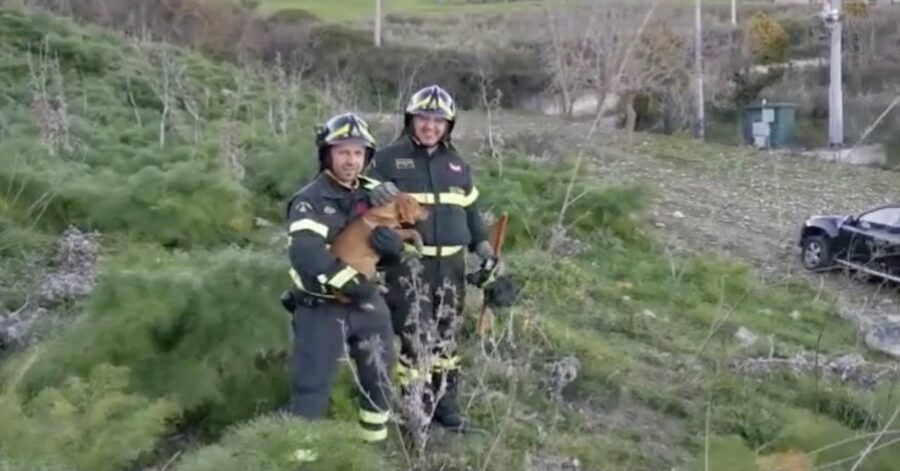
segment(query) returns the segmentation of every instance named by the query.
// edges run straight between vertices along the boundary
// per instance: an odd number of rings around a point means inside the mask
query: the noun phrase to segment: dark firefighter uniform
[[[412,112],[435,110],[450,121],[447,132],[449,136],[455,108],[449,95],[438,87],[427,87],[414,95],[407,109],[406,124],[407,132],[391,144],[377,152],[366,174],[378,180],[393,182],[399,190],[410,194],[430,211],[429,217],[415,226],[423,238],[421,279],[429,286],[429,295],[419,301],[419,314],[424,322],[437,321],[438,336],[443,340],[454,338],[464,306],[465,282],[465,254],[487,240],[488,232],[478,210],[478,190],[473,181],[471,168],[456,152],[446,138],[431,154],[415,140],[409,128]],[[392,264],[385,267],[385,281],[389,289],[386,299],[391,309],[395,333],[401,338],[401,355],[397,370],[401,384],[417,373],[411,365],[417,365],[420,352],[416,352],[411,341],[417,326],[411,318],[413,299],[401,279],[410,279],[411,267],[406,264]],[[429,353],[439,356],[434,360],[434,370],[431,378],[425,378],[435,389],[446,380],[445,392],[434,411],[434,419],[445,426],[453,428],[462,426],[457,400],[459,358],[455,349],[443,349]]]
[[[393,351],[390,315],[384,300],[374,284],[330,253],[328,247],[337,235],[349,222],[363,214],[369,207],[369,189],[377,185],[376,181],[362,177],[354,185],[346,186],[333,177],[327,167],[327,146],[341,139],[361,135],[370,151],[374,151],[374,142],[361,119],[350,113],[332,118],[318,137],[322,170],[315,179],[291,197],[287,207],[290,241],[289,255],[294,288],[284,300],[287,308],[293,310],[294,343],[291,372],[291,413],[310,419],[322,417],[327,411],[330,391],[338,370],[339,360],[348,345],[349,355],[355,362],[361,390],[359,394],[359,420],[364,441],[378,441],[386,439],[390,393],[387,374],[394,368],[395,355]],[[355,300],[348,305],[334,299],[337,292]],[[370,361],[375,354],[379,361]]]

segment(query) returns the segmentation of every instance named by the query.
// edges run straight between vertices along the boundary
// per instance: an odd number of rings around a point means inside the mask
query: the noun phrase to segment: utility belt
[[[283,292],[280,298],[281,304],[289,313],[293,313],[298,307],[314,308],[329,302],[336,302],[335,298],[331,296],[324,296],[316,295],[296,288],[292,288]]]
[[[335,296],[323,293],[321,294],[311,292],[307,290],[299,276],[292,268],[289,273],[295,285],[283,292],[280,298],[282,305],[288,312],[293,313],[297,307],[302,307],[313,308],[330,301],[335,301]]]

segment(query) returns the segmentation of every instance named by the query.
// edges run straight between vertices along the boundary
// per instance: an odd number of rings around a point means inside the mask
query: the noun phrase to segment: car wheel
[[[804,268],[808,270],[819,270],[827,268],[832,265],[832,261],[828,239],[821,235],[807,236],[803,241],[801,258]]]

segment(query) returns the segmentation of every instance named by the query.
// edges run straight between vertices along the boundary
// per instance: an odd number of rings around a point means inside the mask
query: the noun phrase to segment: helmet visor
[[[329,142],[329,145],[355,145],[363,148],[367,148],[372,147],[370,142],[360,137],[347,137],[334,139]]]

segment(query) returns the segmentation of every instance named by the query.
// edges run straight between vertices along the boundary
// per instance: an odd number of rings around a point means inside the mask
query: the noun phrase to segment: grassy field
[[[449,0],[383,0],[383,6],[386,14],[427,15],[457,13],[495,13],[521,9],[540,7],[546,0],[531,0],[504,2],[459,4]],[[375,0],[343,0],[339,1],[321,0],[262,0],[261,9],[265,12],[273,12],[285,9],[297,8],[306,10],[327,21],[347,21],[374,16]],[[740,0],[739,5],[739,13],[753,6],[770,5],[771,1],[761,0]],[[704,4],[707,8],[712,6],[719,7],[731,4],[729,0],[705,0]],[[686,4],[693,4],[693,0],[674,0]],[[637,2],[652,3],[652,0],[629,0]]]

